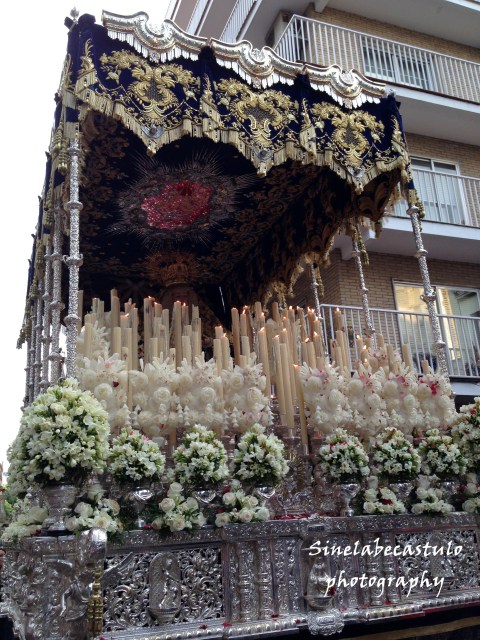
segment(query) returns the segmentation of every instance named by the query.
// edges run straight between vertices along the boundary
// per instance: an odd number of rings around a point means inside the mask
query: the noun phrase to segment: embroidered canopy
[[[83,205],[80,240],[83,260],[79,281],[87,303],[91,297],[106,298],[109,289],[116,287],[123,299],[157,295],[172,279],[172,270],[197,288],[222,320],[224,308],[261,299],[272,286],[288,287],[294,281],[299,258],[307,256],[316,261],[325,260],[336,233],[367,217],[378,226],[386,204],[399,183],[409,202],[416,201],[400,116],[394,96],[385,94],[384,86],[366,79],[356,72],[287,62],[266,47],[260,51],[245,42],[232,45],[187,35],[168,20],[157,28],[150,25],[144,12],[127,17],[104,13],[102,27],[89,14],[66,22],[69,29],[67,54],[57,100],[55,119],[29,283],[28,306],[43,272],[43,246],[53,227],[54,209],[68,202],[68,148],[75,135],[79,138],[82,154],[80,199]]]

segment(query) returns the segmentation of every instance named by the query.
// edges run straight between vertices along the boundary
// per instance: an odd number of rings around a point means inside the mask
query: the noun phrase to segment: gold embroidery
[[[368,129],[374,142],[380,142],[384,129],[384,125],[367,112],[360,110],[345,112],[338,107],[328,103],[322,103],[313,105],[311,110],[312,114],[323,119],[330,119],[334,130],[331,137],[333,142],[337,145],[346,159],[348,164],[357,169],[363,162],[363,158],[370,145],[368,139],[363,133]],[[315,123],[323,130],[323,123]]]
[[[268,90],[261,92],[255,92],[242,82],[231,79],[224,79],[214,85],[219,94],[224,94],[220,101],[229,106],[231,112],[243,125],[249,120],[251,137],[255,143],[262,147],[267,147],[271,146],[274,135],[286,125],[290,120],[296,120],[296,113],[298,109],[298,103],[291,100],[289,96],[274,90]]]
[[[101,60],[104,69],[108,72],[107,77],[120,83],[120,75],[122,70],[131,69],[132,77],[136,79],[126,89],[128,95],[134,98],[142,105],[144,117],[153,125],[159,125],[162,121],[166,112],[179,107],[179,102],[172,89],[179,84],[187,91],[196,81],[191,72],[176,64],[160,65],[153,67],[144,59],[134,54],[123,50],[115,52],[110,56],[102,55]]]

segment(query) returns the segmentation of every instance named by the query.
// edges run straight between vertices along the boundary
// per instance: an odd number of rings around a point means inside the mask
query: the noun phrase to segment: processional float
[[[350,376],[349,346],[339,319],[337,341],[329,345],[319,315],[320,270],[339,231],[351,235],[365,315],[365,366],[378,343],[371,322],[361,257],[361,225],[367,221],[380,232],[385,206],[400,186],[409,208],[440,369],[445,373],[445,357],[420,232],[418,201],[395,97],[356,72],[285,61],[268,48],[259,51],[246,42],[232,44],[190,36],[168,21],[153,28],[144,12],[127,17],[104,13],[102,27],[89,15],[67,19],[68,49],[56,102],[54,124],[30,272],[25,320],[20,341],[28,344],[26,405],[65,375],[87,383],[99,359],[121,364],[127,375],[116,379],[108,417],[114,434],[126,425],[141,429],[169,453],[190,423],[206,420],[231,453],[236,437],[249,420],[269,422],[286,443],[296,471],[279,493],[279,519],[163,534],[150,530],[129,531],[120,542],[110,543],[99,529],[73,536],[42,535],[9,545],[5,585],[7,609],[21,638],[171,638],[256,636],[265,633],[286,634],[304,628],[325,635],[340,631],[345,624],[425,613],[434,608],[479,601],[478,517],[464,513],[433,518],[413,515],[344,517],[326,514],[312,480],[312,438],[321,441],[306,418],[296,367],[319,368],[330,358]],[[190,370],[212,358],[216,380],[209,402],[193,407],[192,394],[153,418],[149,396],[138,388],[147,366],[168,360],[174,372]],[[314,544],[366,549],[432,544],[446,548],[451,540],[464,551],[442,563],[423,555],[417,560],[380,553],[317,555]],[[222,379],[253,367],[261,362],[266,401],[228,400]],[[302,269],[310,271],[314,310],[286,309],[286,302]],[[367,588],[359,584],[329,589],[329,579],[346,575],[365,576]],[[431,586],[398,584],[397,577],[430,576]],[[433,578],[445,578],[440,595],[433,588]],[[66,325],[66,354],[61,347],[61,324]],[[399,363],[385,350],[392,372]]]

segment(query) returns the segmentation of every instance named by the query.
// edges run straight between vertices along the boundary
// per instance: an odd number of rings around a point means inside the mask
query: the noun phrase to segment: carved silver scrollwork
[[[192,622],[196,620],[210,620],[224,617],[223,579],[220,549],[216,547],[203,547],[161,552],[132,553],[108,557],[107,562],[106,578],[104,582],[104,630],[109,631],[118,631],[130,628],[151,627],[161,624],[172,624]]]

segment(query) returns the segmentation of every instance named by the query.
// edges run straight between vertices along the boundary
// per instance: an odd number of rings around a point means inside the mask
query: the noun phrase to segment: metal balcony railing
[[[432,345],[434,341],[428,314],[382,309],[371,309],[372,322],[377,334],[383,335],[385,342],[400,350],[402,344],[409,344],[417,371],[422,372],[421,361],[426,359],[432,368],[436,369],[436,357]],[[458,316],[438,314],[443,339],[447,346],[446,352],[449,375],[455,377],[480,378],[480,317]],[[357,348],[355,335],[365,335],[363,311],[361,307],[347,306],[321,305],[321,314],[324,325],[324,338],[328,347],[331,339],[335,339],[334,311],[339,308],[342,314],[349,347],[349,365],[353,369],[353,363],[360,358]]]
[[[251,9],[257,0],[237,0],[223,31],[220,39],[226,42],[236,42],[241,29]]]
[[[336,64],[345,70],[356,69],[371,78],[428,91],[480,104],[480,64],[388,40],[314,20],[294,15],[290,21],[275,47],[276,52],[285,59],[292,61],[302,61],[327,66]]]
[[[415,185],[423,203],[426,221],[438,222],[480,228],[480,179],[445,173],[420,169],[414,169],[414,177]],[[407,205],[404,201],[399,201],[390,209],[390,213],[396,216],[405,217]]]

